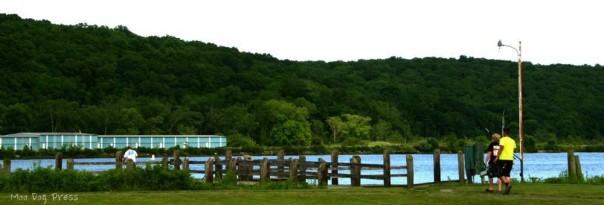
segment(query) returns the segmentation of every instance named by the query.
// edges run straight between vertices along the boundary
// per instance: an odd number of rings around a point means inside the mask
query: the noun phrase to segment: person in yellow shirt
[[[510,137],[509,132],[509,128],[505,128],[503,133],[503,137],[499,140],[500,153],[495,159],[495,160],[502,170],[501,179],[504,184],[506,188],[503,192],[503,194],[508,195],[510,192],[512,185],[511,186],[510,174],[512,169],[514,158],[514,153],[516,146],[515,141]]]

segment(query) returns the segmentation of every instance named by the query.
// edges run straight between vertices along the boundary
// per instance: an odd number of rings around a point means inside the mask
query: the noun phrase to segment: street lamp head
[[[497,47],[502,47],[503,45],[501,41],[502,40],[499,40],[497,45],[499,46]]]

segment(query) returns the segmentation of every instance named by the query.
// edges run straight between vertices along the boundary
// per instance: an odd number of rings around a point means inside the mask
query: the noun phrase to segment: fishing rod
[[[502,122],[501,133],[503,134],[504,129],[505,125],[505,110],[503,110],[502,117]]]

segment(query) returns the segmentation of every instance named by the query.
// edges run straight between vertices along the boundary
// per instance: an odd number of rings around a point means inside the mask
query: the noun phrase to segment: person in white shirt
[[[128,146],[127,149],[128,150],[124,153],[124,157],[123,158],[126,163],[130,158],[133,162],[136,162],[136,157],[138,156],[136,151],[130,148],[132,147]]]

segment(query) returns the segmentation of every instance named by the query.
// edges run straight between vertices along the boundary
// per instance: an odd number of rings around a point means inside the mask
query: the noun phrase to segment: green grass
[[[276,204],[308,204],[317,205],[326,204],[330,205],[339,204],[353,205],[358,204],[370,204],[374,205],[385,204],[502,204],[510,205],[521,204],[604,204],[604,185],[544,184],[538,183],[532,184],[526,183],[524,184],[514,184],[511,195],[503,195],[496,193],[484,193],[485,185],[470,185],[448,184],[417,187],[412,190],[400,187],[386,188],[340,188],[291,190],[225,190],[183,191],[133,192],[101,192],[67,193],[73,195],[77,195],[77,201],[53,201],[51,193],[46,193],[47,204],[180,204]],[[11,198],[11,193],[0,193],[0,204],[42,204],[42,201],[33,201],[30,193],[24,194],[29,199],[20,201]]]

